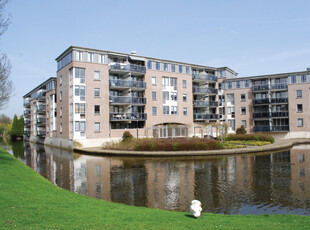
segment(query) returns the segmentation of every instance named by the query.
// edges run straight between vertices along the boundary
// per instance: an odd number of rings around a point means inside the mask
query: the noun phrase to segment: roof
[[[44,86],[48,84],[46,83],[48,83],[53,80],[57,80],[57,78],[55,77],[51,77],[45,81],[35,88],[33,89],[23,96],[23,98],[28,97],[26,96],[31,96],[31,94]]]

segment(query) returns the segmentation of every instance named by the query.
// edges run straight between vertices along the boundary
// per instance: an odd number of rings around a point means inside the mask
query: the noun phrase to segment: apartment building
[[[217,68],[137,55],[134,51],[129,54],[72,46],[56,58],[57,64],[57,78],[51,78],[24,96],[25,134],[28,138],[35,140],[44,140],[45,143],[64,147],[72,147],[72,142],[77,141],[84,146],[100,146],[104,141],[119,139],[125,131],[130,131],[135,137],[180,137],[214,135],[212,124],[225,121],[228,125],[228,132],[233,132],[242,125],[250,132],[272,132],[280,133],[287,137],[291,137],[309,135],[310,129],[307,119],[309,115],[309,92],[310,70],[300,72],[238,78],[236,72],[227,67]]]

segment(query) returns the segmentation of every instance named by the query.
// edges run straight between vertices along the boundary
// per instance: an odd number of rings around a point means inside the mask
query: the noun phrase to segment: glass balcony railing
[[[252,91],[265,91],[270,89],[269,85],[267,84],[263,85],[252,86]]]
[[[37,111],[40,112],[45,112],[46,108],[46,106],[44,105],[37,105]]]
[[[113,121],[129,121],[127,120],[134,121],[145,121],[147,117],[147,114],[143,113],[114,113],[110,113],[110,120]]]
[[[219,118],[218,114],[194,114],[194,120],[210,120],[219,119]]]
[[[109,66],[110,70],[119,70],[127,72],[132,72],[145,73],[146,71],[146,67],[132,64],[124,64],[117,63],[113,64],[110,64]]]
[[[195,100],[194,103],[194,107],[216,107],[218,106],[218,102],[214,101],[206,101],[200,100],[202,101]]]
[[[270,103],[270,99],[268,98],[265,98],[261,99],[253,99],[253,103],[254,105],[269,104]]]
[[[110,87],[113,88],[119,88],[117,87],[124,88],[138,88],[145,89],[146,87],[146,83],[141,81],[132,81],[126,80],[114,79],[109,81],[110,83]]]
[[[288,87],[287,83],[277,83],[275,84],[271,84],[271,90],[276,90],[287,89]]]
[[[140,104],[145,105],[146,103],[146,98],[138,97],[119,96],[110,96],[110,100],[109,98],[111,104]]]
[[[271,114],[268,112],[257,112],[253,113],[253,118],[269,118]]]
[[[200,87],[194,86],[193,89],[193,93],[209,94],[218,94],[218,89],[212,88]]]
[[[287,97],[285,98],[271,98],[271,103],[275,104],[276,103],[288,103],[288,98]]]
[[[271,112],[271,117],[288,117],[289,116],[289,112],[287,111],[277,111],[275,112]]]
[[[289,130],[289,126],[287,125],[281,125],[279,126],[254,126],[254,132],[288,132]]]
[[[193,73],[192,77],[194,81],[195,80],[210,81],[217,81],[217,76],[209,74],[201,74]]]
[[[289,131],[289,126],[287,125],[283,125],[279,126],[272,126],[272,131]]]
[[[277,111],[275,112],[254,112],[253,114],[253,118],[268,118],[273,117],[271,118],[276,117],[288,117],[289,114],[288,111]]]

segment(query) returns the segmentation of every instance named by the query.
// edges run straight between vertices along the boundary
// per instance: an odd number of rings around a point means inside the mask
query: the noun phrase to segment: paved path
[[[288,149],[295,145],[302,144],[310,144],[310,139],[278,139],[273,144],[262,146],[249,146],[245,148],[235,149],[210,150],[208,151],[148,151],[143,152],[141,151],[131,151],[109,150],[97,148],[74,148],[74,152],[79,152],[84,154],[99,155],[105,155],[132,156],[155,157],[162,157],[185,156],[206,156],[227,155],[242,154],[263,152],[278,151]]]

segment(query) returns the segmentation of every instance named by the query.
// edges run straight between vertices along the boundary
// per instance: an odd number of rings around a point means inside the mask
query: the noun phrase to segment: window
[[[172,64],[171,67],[171,72],[175,72],[175,64]]]
[[[246,95],[245,94],[241,94],[241,101],[246,101]]]
[[[60,101],[62,101],[62,91],[60,91]]]
[[[187,102],[187,94],[183,94],[183,102]]]
[[[247,127],[247,123],[246,120],[242,120],[241,123],[241,124],[245,129]]]
[[[187,107],[184,107],[183,110],[183,115],[187,116]]]
[[[157,115],[157,107],[153,106],[155,107],[152,107],[152,115]]]
[[[163,106],[163,114],[170,114],[169,111],[169,106]]]
[[[182,81],[182,86],[183,88],[187,88],[187,81],[185,80]]]
[[[81,51],[77,51],[77,61],[83,61],[83,52]]]
[[[60,75],[60,87],[62,84],[62,75]]]
[[[241,115],[245,115],[246,113],[246,107],[241,107]]]
[[[186,67],[186,74],[190,74],[190,68],[188,67]]]
[[[177,78],[170,78],[170,86],[173,86],[175,91],[176,89],[177,91]]]
[[[303,83],[307,82],[307,78],[306,75],[302,75],[301,78],[301,82]]]
[[[168,64],[166,63],[164,63],[164,71],[168,71]]]
[[[228,120],[228,127],[232,129],[233,130],[235,130],[235,120]]]
[[[62,133],[62,123],[60,123],[60,133]]]
[[[80,122],[79,121],[75,121],[75,132],[79,132],[80,130]]]
[[[94,125],[94,131],[96,132],[100,132],[100,122],[95,122]]]
[[[75,103],[75,114],[84,114],[85,112],[85,103]]]
[[[157,92],[152,92],[152,99],[153,101],[158,99],[157,98],[156,96],[157,96],[156,93]]]
[[[179,73],[182,73],[183,71],[183,66],[181,65],[179,65]]]
[[[233,114],[234,114],[234,107],[227,107],[227,113],[228,115]]]
[[[96,114],[100,114],[100,105],[94,105],[94,113]]]
[[[303,112],[303,105],[301,104],[297,104],[297,112]]]
[[[303,127],[303,118],[298,118],[297,123],[297,127]]]
[[[163,103],[166,103],[167,100],[169,100],[169,92],[167,91],[163,91]]]
[[[156,77],[152,77],[152,85],[156,85]]]
[[[249,86],[249,80],[246,80],[245,83],[245,87],[248,88]]]
[[[177,101],[177,93],[175,92],[171,92],[170,95],[172,101]]]
[[[156,62],[156,70],[160,70],[160,63],[158,62]]]
[[[296,76],[291,76],[291,83],[296,83]]]
[[[240,81],[237,81],[236,84],[236,88],[240,88]]]
[[[148,69],[152,69],[152,61],[148,61],[147,65]]]
[[[100,72],[98,71],[94,71],[94,80],[100,80]]]
[[[62,107],[60,107],[60,117],[62,117]]]
[[[162,77],[162,85],[164,89],[166,86],[169,86],[169,78],[167,77]]]
[[[86,128],[85,121],[80,121],[80,130],[81,132],[85,132],[86,130]]]
[[[227,94],[227,102],[232,102],[230,103],[234,104],[234,94]]]
[[[94,53],[91,53],[90,51],[89,56],[89,62],[94,62]]]
[[[232,89],[232,82],[228,82],[228,89]]]
[[[100,97],[100,88],[94,88],[94,97]]]
[[[171,114],[177,114],[177,106],[171,106]]]
[[[302,90],[296,90],[296,97],[298,98],[302,98]]]
[[[100,54],[100,63],[103,64],[104,64],[105,60],[105,58],[103,54]]]
[[[79,78],[80,79],[80,83],[85,83],[85,69],[83,68],[75,68],[75,78]]]

